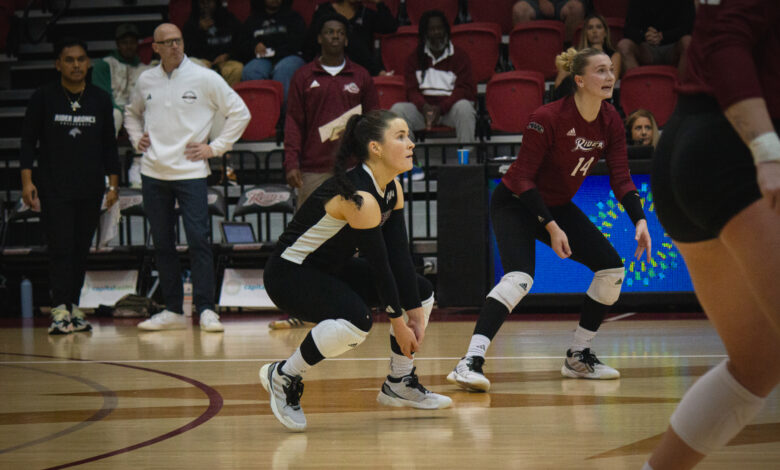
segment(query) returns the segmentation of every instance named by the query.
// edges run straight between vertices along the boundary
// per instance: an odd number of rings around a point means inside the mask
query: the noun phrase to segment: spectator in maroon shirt
[[[602,50],[590,48],[579,51],[572,49],[561,55],[574,79],[576,91],[573,96],[544,105],[532,113],[517,160],[513,163],[492,195],[490,206],[490,216],[505,274],[487,296],[466,353],[446,379],[468,390],[487,391],[491,385],[482,370],[487,349],[506,318],[530,290],[534,280],[536,239],[545,243],[561,258],[570,258],[588,267],[595,274],[584,298],[579,325],[575,332],[561,370],[564,377],[592,379],[618,379],[621,373],[599,361],[590,345],[608,310],[618,299],[624,277],[624,266],[620,255],[594,224],[571,200],[595,163],[603,157],[606,161],[613,191],[635,226],[636,257],[640,258],[645,249],[650,262],[651,241],[639,194],[630,177],[623,124],[615,108],[605,101],[612,96],[615,80],[610,57]]]
[[[759,414],[765,402],[780,381],[780,296],[780,137],[780,68],[777,61],[780,54],[780,3],[775,0],[700,1],[687,59],[686,75],[682,77],[676,110],[667,123],[654,156],[652,187],[658,219],[685,259],[698,299],[722,340],[729,357],[704,374],[688,389],[670,419],[669,426],[643,470],[691,469],[707,455],[722,448]]]
[[[641,65],[671,65],[677,67],[682,75],[685,63],[682,59],[690,42],[695,14],[694,2],[677,0],[658,0],[651,2],[644,0],[630,0],[624,30],[624,38],[618,42],[617,47],[623,59],[624,67],[626,71]]]
[[[363,113],[378,108],[378,96],[370,75],[367,70],[346,58],[345,53],[348,23],[342,15],[334,14],[322,17],[317,26],[319,43],[322,51],[321,56],[296,71],[291,82],[288,97],[284,145],[286,178],[289,185],[298,189],[298,208],[302,205],[306,198],[323,182],[331,176],[338,142],[350,116]]]
[[[475,133],[476,117],[474,103],[476,99],[476,85],[474,81],[470,62],[466,53],[454,46],[450,40],[450,27],[444,14],[437,10],[429,10],[422,15],[419,26],[419,41],[416,51],[410,55],[406,63],[405,76],[408,102],[395,103],[390,110],[405,118],[411,130],[418,131],[439,124],[456,128],[458,142],[473,142]]]

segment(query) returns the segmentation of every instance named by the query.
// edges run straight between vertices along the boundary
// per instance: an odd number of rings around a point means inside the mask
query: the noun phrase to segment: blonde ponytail
[[[573,71],[574,60],[577,54],[577,49],[569,47],[570,48],[558,55],[555,60],[555,64],[558,69],[570,73],[574,72]]]

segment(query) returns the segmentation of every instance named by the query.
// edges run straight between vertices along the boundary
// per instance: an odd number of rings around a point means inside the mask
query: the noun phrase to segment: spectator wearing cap
[[[93,61],[92,84],[111,94],[114,111],[114,122],[116,135],[122,127],[124,107],[129,101],[131,92],[138,78],[142,72],[151,66],[142,63],[138,54],[138,43],[140,35],[135,25],[128,23],[119,25],[115,32],[115,39],[117,48],[104,58]]]

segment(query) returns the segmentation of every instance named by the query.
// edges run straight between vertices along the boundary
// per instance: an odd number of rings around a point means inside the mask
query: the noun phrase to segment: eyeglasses
[[[155,41],[155,44],[163,45],[167,47],[171,47],[174,45],[182,45],[184,39],[180,38],[172,38],[174,39],[170,39],[162,41]]]

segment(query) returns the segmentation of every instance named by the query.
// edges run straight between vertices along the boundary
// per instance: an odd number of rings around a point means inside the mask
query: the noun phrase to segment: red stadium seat
[[[242,137],[245,140],[262,140],[275,135],[277,122],[279,118],[283,99],[283,86],[281,82],[270,80],[251,80],[238,83],[233,87],[246,104],[252,116],[251,120]]]
[[[549,20],[537,20],[520,24],[514,28],[510,34],[509,43],[509,54],[511,62],[516,70],[532,70],[540,72],[548,79],[554,78],[557,74],[557,69],[555,65],[555,57],[562,52],[564,39],[564,25],[561,21]]]
[[[292,9],[298,13],[302,17],[305,22],[308,27],[311,22],[318,3],[321,3],[314,0],[292,0]]]
[[[512,17],[512,8],[516,0],[468,0],[468,10],[473,22],[484,22],[497,23],[500,25],[502,34],[509,34],[513,28]]]
[[[465,51],[471,62],[474,79],[478,82],[486,82],[493,76],[498,59],[501,40],[501,33],[500,26],[495,23],[467,23],[453,27],[451,40],[456,47]]]
[[[593,0],[594,10],[605,17],[617,17],[625,19],[627,13],[629,0]]]
[[[624,35],[624,25],[625,21],[623,18],[609,17],[605,18],[610,31],[610,38],[613,49],[616,49],[617,44]],[[579,44],[580,38],[582,32],[583,24],[577,27],[574,33],[573,39],[573,43],[575,46]]]
[[[528,118],[532,112],[543,104],[544,88],[544,77],[540,72],[532,71],[512,71],[494,75],[487,85],[486,92],[486,107],[492,122],[493,129],[514,133],[523,133],[528,123]]]
[[[403,102],[407,101],[404,75],[394,75],[390,76],[376,76],[372,78],[379,97],[380,108],[388,110],[397,102]]]
[[[381,40],[381,55],[385,70],[392,71],[397,75],[403,76],[406,62],[408,58],[416,49],[418,42],[418,26],[401,26],[395,33],[385,36]]]
[[[659,126],[663,126],[667,121],[675,108],[677,100],[677,94],[674,87],[677,81],[677,68],[670,66],[641,66],[628,70],[620,80],[620,102],[624,111],[627,115],[640,108],[648,109],[654,116]]]
[[[250,0],[227,0],[227,8],[242,24],[247,19],[251,12],[251,4]]]
[[[152,46],[153,41],[153,37],[147,37],[139,41],[138,50],[138,54],[140,59],[142,63],[147,64],[151,62],[154,52]]]
[[[406,4],[407,14],[412,24],[417,25],[423,13],[429,10],[439,10],[443,12],[448,20],[449,24],[453,25],[458,14],[458,0],[406,0]]]

